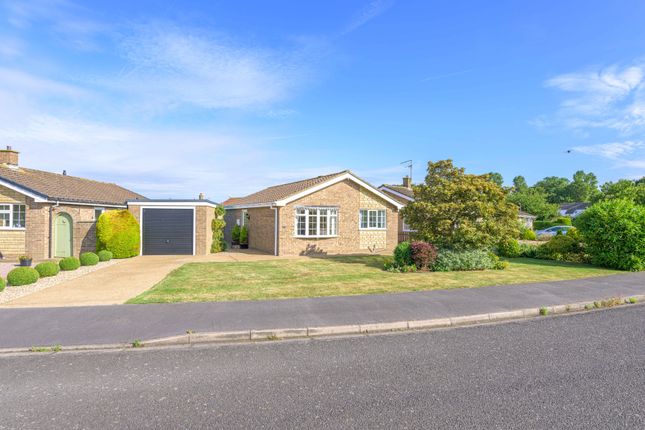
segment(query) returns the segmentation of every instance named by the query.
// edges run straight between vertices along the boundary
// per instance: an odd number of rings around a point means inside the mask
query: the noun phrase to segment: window
[[[13,228],[18,229],[25,228],[26,222],[25,223],[26,213],[26,206],[19,204],[0,204],[0,228],[9,229]]]
[[[327,207],[297,207],[296,211],[295,226],[296,236],[301,237],[331,237],[337,235],[337,223],[338,209]]]
[[[241,218],[237,220],[237,224],[241,226],[248,226],[250,218],[250,217],[247,210],[245,209],[243,210],[242,211]]]
[[[100,216],[105,210],[104,208],[96,207],[98,208],[94,208],[94,217],[95,221],[99,221],[98,220]]]
[[[386,210],[372,210],[360,209],[360,229],[386,229]]]

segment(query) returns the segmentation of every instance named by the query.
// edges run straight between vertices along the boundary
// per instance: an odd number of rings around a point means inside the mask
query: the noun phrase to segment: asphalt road
[[[99,428],[104,429],[177,428],[484,428],[577,429],[645,428],[645,306],[639,305],[589,313],[459,329],[330,339],[196,347],[192,348],[11,356],[0,357],[0,428]]]

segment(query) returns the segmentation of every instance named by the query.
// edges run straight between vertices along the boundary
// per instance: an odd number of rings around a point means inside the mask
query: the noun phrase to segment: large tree
[[[503,187],[503,183],[504,183],[503,177],[500,173],[496,172],[489,172],[488,174],[489,180],[501,187]]]
[[[524,192],[528,190],[528,185],[525,178],[523,176],[519,175],[520,176],[516,176],[513,180],[513,191],[516,192]]]
[[[586,173],[583,171],[576,171],[573,176],[573,181],[568,184],[565,193],[565,199],[569,202],[590,202],[598,193],[598,184],[597,177],[592,173]]]
[[[503,238],[518,235],[518,210],[516,206],[506,201],[506,191],[496,184],[490,181],[489,175],[480,175],[466,174],[463,168],[455,167],[450,159],[436,162],[429,162],[425,182],[414,187],[415,201],[411,203],[402,211],[402,215],[421,238],[442,247],[458,249],[471,249],[491,246],[497,244]]]
[[[548,220],[557,216],[558,216],[558,205],[549,203],[548,202],[544,193],[538,189],[528,188],[522,191],[514,192],[508,195],[507,200],[516,205],[522,210],[536,216],[541,220]]]
[[[640,205],[645,205],[645,181],[641,181],[622,179],[615,182],[607,182],[602,185],[600,193],[595,196],[594,201],[603,201],[615,199],[626,199]]]
[[[567,192],[570,181],[567,178],[551,176],[550,177],[546,177],[535,184],[534,187],[546,195],[547,202],[556,204],[563,203],[568,201]]]

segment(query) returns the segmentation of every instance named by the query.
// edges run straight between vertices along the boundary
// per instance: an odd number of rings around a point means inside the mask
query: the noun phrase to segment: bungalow
[[[26,168],[19,165],[19,153],[9,147],[0,151],[0,258],[14,258],[25,253],[36,260],[77,255],[83,252],[96,250],[96,221],[104,211],[119,209],[129,209],[141,225],[141,254],[204,254],[209,253],[212,236],[210,225],[214,215],[215,204],[204,199],[192,200],[149,200],[139,194],[112,183],[101,182],[67,175],[65,171],[61,174]]]
[[[398,211],[404,205],[347,170],[341,172],[270,187],[244,197],[230,198],[222,203],[226,211],[225,241],[231,243],[231,232],[234,225],[248,226],[248,247],[276,255],[343,254],[360,253],[391,253],[397,244]]]
[[[567,216],[573,218],[575,218],[585,211],[592,204],[583,202],[576,202],[574,203],[567,203],[559,205],[559,214],[563,216]]]

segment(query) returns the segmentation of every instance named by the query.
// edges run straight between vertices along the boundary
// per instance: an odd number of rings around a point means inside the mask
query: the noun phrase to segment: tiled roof
[[[4,179],[14,185],[45,197],[49,200],[59,200],[69,202],[115,205],[124,205],[128,199],[145,199],[145,197],[115,184],[102,182],[71,176],[20,167],[16,168],[0,165],[0,179]]]
[[[221,204],[225,206],[240,205],[248,205],[267,204],[275,202],[297,194],[310,188],[330,180],[339,176],[350,172],[347,170],[344,171],[298,181],[269,187],[244,197],[230,198]]]
[[[579,210],[583,210],[587,209],[590,205],[590,203],[580,202],[577,202],[573,203],[569,203],[561,204],[559,208],[560,210],[565,212],[567,214],[572,214]]]
[[[391,190],[395,191],[399,193],[407,196],[411,198],[414,198],[414,194],[412,189],[406,187],[401,185],[395,185],[385,184],[381,187],[385,187]]]

